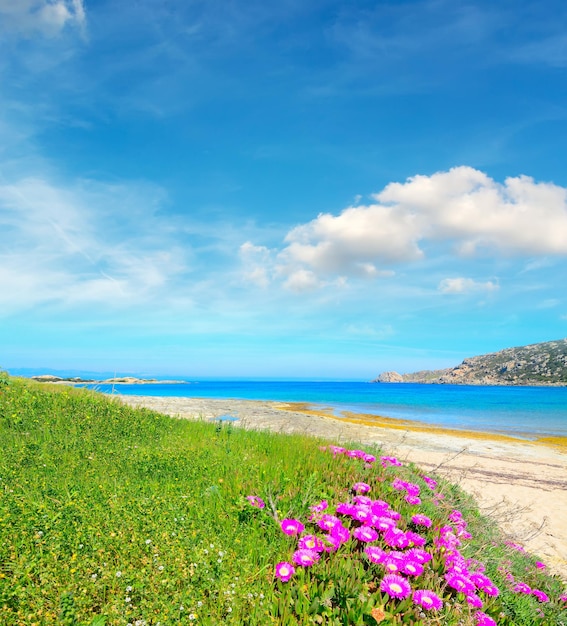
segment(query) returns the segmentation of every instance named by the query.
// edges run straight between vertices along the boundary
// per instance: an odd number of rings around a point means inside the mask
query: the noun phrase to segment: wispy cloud
[[[499,289],[498,283],[494,281],[486,281],[484,282],[476,281],[470,278],[461,277],[443,279],[439,284],[438,289],[441,293],[450,294],[461,294],[475,292],[492,292]]]
[[[146,184],[113,185],[84,180],[69,186],[58,185],[44,178],[24,178],[0,185],[0,233],[1,255],[0,289],[3,314],[42,304],[70,306],[96,302],[104,306],[134,305],[138,302],[151,300],[174,280],[189,270],[189,254],[166,221],[158,219],[157,212],[164,197],[162,189]]]
[[[60,36],[65,28],[76,28],[84,35],[86,31],[86,14],[83,0],[0,0],[0,31],[8,32],[26,37],[40,36],[51,38]]]

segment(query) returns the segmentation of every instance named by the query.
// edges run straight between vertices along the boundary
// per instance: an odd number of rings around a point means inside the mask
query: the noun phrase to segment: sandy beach
[[[414,423],[368,415],[348,414],[339,417],[324,409],[312,410],[305,405],[243,400],[137,396],[119,396],[122,401],[133,406],[145,407],[180,418],[195,419],[213,419],[228,415],[235,418],[234,425],[251,429],[265,429],[285,433],[299,432],[325,438],[335,443],[356,442],[381,445],[386,453],[395,455],[402,460],[413,461],[427,471],[446,477],[474,496],[482,512],[495,519],[512,540],[521,544],[529,551],[538,555],[552,572],[567,580],[567,449],[550,442],[533,442],[467,431],[448,431]]]

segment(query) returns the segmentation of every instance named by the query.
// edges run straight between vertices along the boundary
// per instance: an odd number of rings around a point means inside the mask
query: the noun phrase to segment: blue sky
[[[455,365],[468,356],[567,336],[567,33],[567,4],[562,0],[478,0],[306,1],[81,0],[0,0],[0,367],[132,372],[162,376],[370,379],[387,368],[403,372]]]

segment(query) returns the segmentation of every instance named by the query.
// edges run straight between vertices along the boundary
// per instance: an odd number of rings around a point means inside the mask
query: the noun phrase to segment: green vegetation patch
[[[310,437],[243,430],[226,423],[178,420],[144,409],[132,409],[102,395],[68,387],[46,386],[0,375],[0,624],[9,625],[75,624],[79,625],[268,624],[492,624],[567,624],[562,584],[516,546],[506,545],[493,525],[479,515],[471,500],[455,487],[371,449],[339,448]]]

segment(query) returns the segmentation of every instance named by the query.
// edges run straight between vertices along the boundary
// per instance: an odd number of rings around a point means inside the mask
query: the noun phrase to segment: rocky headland
[[[498,352],[467,358],[459,366],[440,370],[428,370],[405,374],[389,371],[382,374],[372,382],[389,383],[415,383],[481,385],[532,385],[567,386],[567,338],[558,340],[505,349]]]

